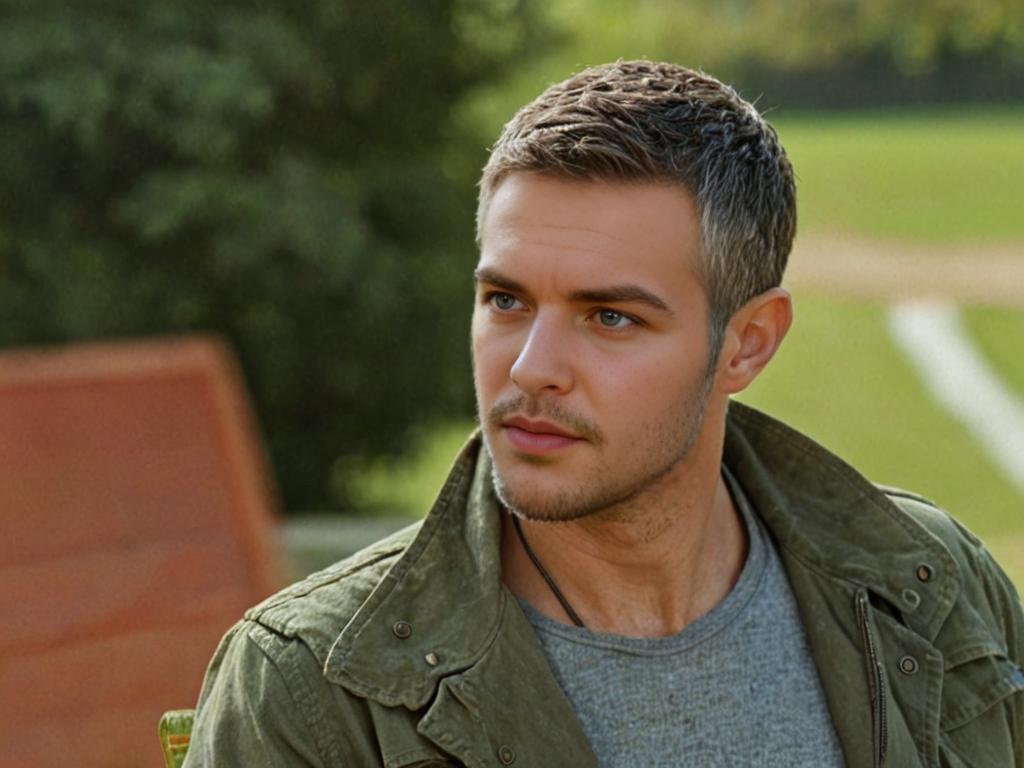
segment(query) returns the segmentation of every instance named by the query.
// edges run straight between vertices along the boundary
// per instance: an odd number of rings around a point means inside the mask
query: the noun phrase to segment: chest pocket
[[[943,681],[940,727],[940,765],[952,768],[1013,765],[1015,761],[1011,715],[1008,698],[1024,696],[1024,672],[1007,658],[1003,649],[990,645],[978,645],[948,661]],[[1016,707],[1024,709],[1024,698],[1016,702]]]
[[[383,762],[384,768],[457,768],[465,765],[452,757],[440,754],[421,754],[411,754],[391,756],[385,756]]]
[[[417,724],[424,714],[419,711],[411,711],[403,707],[388,707],[368,699],[367,704],[372,719],[376,746],[380,754],[382,768],[451,768],[464,765],[422,736],[417,729]]]

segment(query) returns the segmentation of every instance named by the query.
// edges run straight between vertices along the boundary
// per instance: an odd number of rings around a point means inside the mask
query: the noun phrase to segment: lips
[[[538,455],[550,453],[567,448],[581,441],[579,437],[553,423],[541,420],[534,421],[523,417],[517,416],[503,420],[502,425],[505,434],[511,444],[521,452]]]

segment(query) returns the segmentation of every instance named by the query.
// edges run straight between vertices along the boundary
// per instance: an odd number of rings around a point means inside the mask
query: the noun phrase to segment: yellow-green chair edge
[[[190,709],[174,710],[164,713],[159,722],[159,736],[164,755],[167,768],[179,768],[183,765],[190,741],[193,724],[194,710]]]

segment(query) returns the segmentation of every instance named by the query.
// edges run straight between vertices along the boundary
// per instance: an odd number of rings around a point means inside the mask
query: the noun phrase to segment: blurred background
[[[618,58],[658,58],[699,67],[732,84],[774,123],[798,173],[799,233],[787,283],[795,297],[797,323],[774,364],[742,399],[784,418],[834,450],[876,481],[913,489],[950,509],[985,540],[1019,585],[1024,576],[1024,5],[1010,0],[435,0],[274,0],[75,2],[0,0],[0,382],[18,355],[59,355],[86,345],[184,337],[217,340],[204,352],[242,391],[226,409],[250,427],[257,453],[240,471],[255,474],[256,525],[281,528],[286,555],[277,583],[309,572],[424,514],[474,421],[468,338],[474,247],[475,184],[491,143],[517,107],[581,67]],[[9,459],[38,434],[35,421],[9,417],[0,432]],[[9,476],[0,485],[0,525],[22,513]],[[0,572],[28,556],[9,537]],[[210,437],[210,457],[227,442]],[[59,361],[44,376],[61,379]]]

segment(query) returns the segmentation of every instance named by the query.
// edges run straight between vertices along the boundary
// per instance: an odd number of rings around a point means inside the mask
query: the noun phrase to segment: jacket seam
[[[324,744],[323,714],[315,705],[313,693],[306,684],[305,677],[297,665],[285,662],[274,653],[270,646],[274,644],[297,643],[302,641],[284,638],[261,624],[254,624],[253,628],[245,633],[246,640],[253,643],[267,659],[281,680],[291,699],[302,714],[303,722],[311,736],[320,760],[326,764],[331,760],[340,759],[339,751],[336,744],[331,750],[332,743]],[[271,636],[264,640],[257,637],[253,629],[260,629]],[[297,695],[293,681],[301,688],[301,694]],[[290,674],[286,675],[282,670],[286,666]]]
[[[968,707],[960,707],[948,716],[940,718],[940,732],[945,733],[951,732],[968,725],[974,720],[986,712],[1005,702],[1011,696],[1024,691],[1024,684],[1018,684],[1002,681],[994,688],[991,701],[986,701],[985,705],[975,710]]]
[[[401,553],[408,548],[408,544],[402,545],[395,544],[391,547],[374,553],[335,573],[322,572],[317,576],[309,577],[304,583],[304,588],[294,590],[253,608],[246,612],[246,618],[256,620],[262,619],[264,615],[295,601],[307,597],[318,590],[328,588],[397,554]]]
[[[932,717],[923,730],[923,734],[926,759],[931,766],[939,766],[939,751],[941,739],[941,694],[946,672],[941,668],[942,660],[942,654],[934,650],[928,652],[927,658],[936,660],[940,666],[940,672],[936,675],[930,675],[927,684],[926,701],[937,701],[937,711],[933,711]]]
[[[411,758],[424,761],[434,761],[439,759],[437,750],[433,750],[427,747],[415,747],[390,756],[384,764],[385,768],[395,768],[406,763]]]
[[[991,642],[979,642],[959,649],[945,658],[944,672],[949,672],[965,664],[992,656],[1004,658],[1009,658],[1006,649]]]
[[[876,489],[888,497],[903,498],[921,503],[938,511],[942,511],[942,508],[935,502],[928,498],[902,488],[881,484],[873,483]]]

